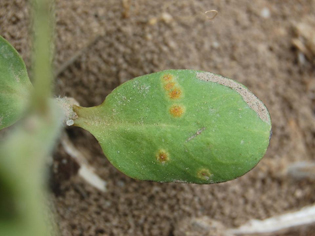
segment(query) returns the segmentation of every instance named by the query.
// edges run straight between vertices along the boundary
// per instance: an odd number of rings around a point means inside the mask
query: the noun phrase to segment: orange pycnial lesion
[[[176,80],[176,78],[171,74],[166,74],[162,76],[162,85],[164,89],[165,90],[166,90],[168,97],[173,100],[176,99],[182,98],[183,92],[180,86]]]
[[[164,87],[165,90],[170,91],[173,87],[174,89],[175,83],[174,82],[169,82],[165,84]]]
[[[174,78],[174,76],[170,74],[164,74],[166,75],[162,75],[164,76],[162,77],[164,82],[168,82],[173,80]]]
[[[170,109],[170,114],[175,117],[181,117],[184,113],[185,112],[185,108],[181,105],[172,105]]]
[[[210,171],[207,169],[203,169],[205,168],[201,169],[200,169],[197,174],[199,178],[206,180],[209,180],[212,175]]]
[[[172,89],[169,93],[169,97],[172,99],[177,99],[181,98],[182,94],[182,90],[180,88],[176,87]]]
[[[163,164],[169,160],[169,154],[164,150],[159,150],[159,151],[156,156],[157,161]]]

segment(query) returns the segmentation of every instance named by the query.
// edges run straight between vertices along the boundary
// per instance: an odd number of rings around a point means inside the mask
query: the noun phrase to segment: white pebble
[[[164,22],[168,24],[169,23],[173,20],[173,17],[168,13],[164,12],[163,14],[162,12],[161,18]]]
[[[220,44],[216,41],[215,40],[212,44],[213,47],[215,48],[219,48]]]
[[[264,8],[263,8],[261,12],[261,16],[264,18],[269,18],[270,16],[270,10],[266,7]]]

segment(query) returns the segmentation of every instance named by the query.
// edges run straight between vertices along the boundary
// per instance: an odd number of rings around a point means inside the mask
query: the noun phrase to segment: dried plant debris
[[[300,22],[296,23],[295,22],[293,26],[296,37],[292,40],[293,45],[299,50],[298,57],[300,65],[305,63],[305,56],[311,63],[315,64],[315,29],[314,31],[315,26],[315,22],[314,18],[308,17],[304,17]]]
[[[233,235],[226,232],[226,228],[221,222],[214,220],[207,216],[203,216],[201,217],[197,217],[187,218],[181,221],[175,226],[174,235],[177,236],[231,236]]]
[[[287,171],[288,175],[294,178],[295,179],[300,180],[304,179],[315,180],[315,162],[297,162],[289,166]]]

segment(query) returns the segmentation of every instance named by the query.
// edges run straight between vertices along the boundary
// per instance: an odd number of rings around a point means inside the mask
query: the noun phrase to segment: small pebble
[[[164,12],[163,14],[162,12],[161,18],[164,22],[168,24],[169,23],[173,20],[173,17],[168,13]]]
[[[266,7],[262,9],[261,14],[262,17],[267,19],[268,18],[270,17],[270,10]]]

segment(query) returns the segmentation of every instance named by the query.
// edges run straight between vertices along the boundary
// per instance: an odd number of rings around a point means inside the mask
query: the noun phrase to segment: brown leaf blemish
[[[172,89],[169,93],[170,100],[171,99],[177,99],[181,98],[182,94],[182,90],[178,87],[176,87]]]
[[[165,74],[165,76],[164,74],[162,78],[164,82],[168,82],[173,80],[174,78],[174,76],[170,74]]]
[[[169,152],[168,154],[165,150],[161,149],[161,151],[160,149],[156,156],[157,161],[163,164],[168,161],[169,161]]]
[[[164,89],[167,91],[169,91],[174,88],[175,84],[174,82],[169,82],[165,84]]]
[[[203,169],[205,168],[201,169],[200,169],[197,174],[198,178],[205,180],[209,180],[210,178],[213,174],[211,174],[211,172],[207,169]]]
[[[172,105],[169,111],[170,111],[170,114],[174,117],[180,117],[184,114],[185,110],[185,107],[181,105]]]
[[[190,141],[202,133],[206,128],[204,127],[198,130],[197,131],[197,132],[186,140],[186,142],[189,142]]]

